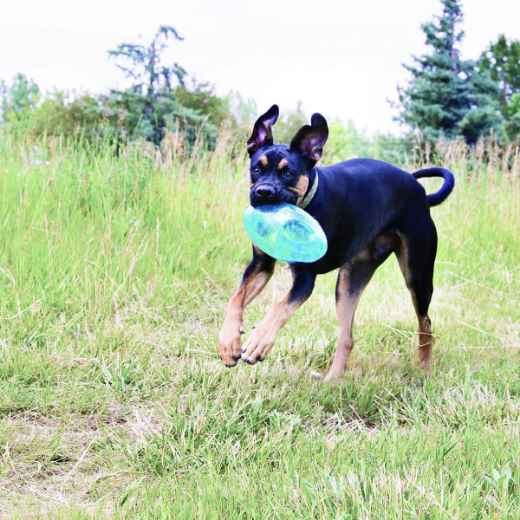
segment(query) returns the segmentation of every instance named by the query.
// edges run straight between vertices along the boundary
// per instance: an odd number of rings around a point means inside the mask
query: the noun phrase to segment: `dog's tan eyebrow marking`
[[[259,159],[259,163],[260,163],[263,168],[264,166],[264,168],[268,166],[268,159],[266,155],[261,155]]]
[[[284,158],[278,163],[277,168],[277,170],[281,170],[288,166],[288,160]]]

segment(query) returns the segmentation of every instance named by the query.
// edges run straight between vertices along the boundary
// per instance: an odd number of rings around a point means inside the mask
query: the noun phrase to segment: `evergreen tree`
[[[113,90],[110,97],[107,101],[107,106],[112,109],[112,117],[114,126],[124,128],[129,138],[141,137],[158,145],[161,141],[166,123],[166,115],[177,112],[178,106],[173,94],[174,87],[178,84],[182,85],[186,71],[176,63],[169,65],[163,65],[162,56],[167,47],[168,39],[183,40],[174,28],[169,26],[160,26],[152,41],[147,45],[132,43],[122,43],[114,49],[109,51],[109,56],[116,59],[116,65],[124,73],[131,83],[130,87],[124,90]]]
[[[469,77],[468,84],[469,95],[468,96],[469,106],[458,126],[460,133],[468,144],[475,144],[480,137],[487,136],[492,134],[500,141],[506,140],[505,121],[500,109],[498,101],[499,91],[499,85],[486,73],[480,73],[476,67],[475,62],[468,62],[472,67]]]
[[[474,62],[461,59],[459,47],[465,33],[460,28],[463,17],[461,0],[441,0],[443,9],[442,14],[422,26],[430,52],[420,57],[413,56],[414,65],[404,66],[411,74],[412,78],[406,88],[398,88],[401,113],[398,119],[417,133],[422,140],[433,143],[440,138],[451,139],[463,136],[468,143],[474,143],[480,136],[495,132],[502,132],[503,120],[494,97],[498,87],[490,77],[479,73]]]
[[[160,26],[154,37],[148,45],[129,43],[120,44],[116,49],[109,51],[109,55],[117,60],[117,65],[124,73],[130,82],[130,87],[124,90],[114,90],[105,102],[112,126],[119,129],[119,138],[130,139],[143,138],[157,145],[161,143],[166,129],[174,130],[180,127],[184,130],[190,142],[194,142],[199,133],[208,141],[214,140],[217,132],[215,126],[201,113],[180,103],[176,92],[180,92],[176,89],[185,87],[186,70],[177,63],[165,64],[163,56],[171,38],[179,41],[183,40],[172,26]]]

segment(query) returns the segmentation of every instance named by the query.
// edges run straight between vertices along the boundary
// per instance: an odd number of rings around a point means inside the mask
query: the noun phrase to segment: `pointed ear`
[[[252,134],[247,143],[247,149],[250,156],[251,156],[260,148],[265,145],[273,145],[273,140],[271,127],[276,123],[279,115],[279,108],[277,105],[273,105],[270,109],[258,118],[254,126]]]
[[[294,137],[291,142],[290,146],[290,150],[298,152],[312,161],[316,162],[322,157],[323,147],[327,140],[329,131],[326,119],[320,113],[314,113],[311,118],[311,125],[306,125],[301,128]]]

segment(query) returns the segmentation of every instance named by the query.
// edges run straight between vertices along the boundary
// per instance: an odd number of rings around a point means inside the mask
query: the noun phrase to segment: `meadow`
[[[445,519],[520,518],[520,157],[512,151],[504,161],[477,149],[471,154],[454,146],[444,149],[443,163],[456,173],[456,190],[444,204],[431,210],[440,236],[431,314],[435,336],[433,373],[428,377],[415,365],[416,323],[411,301],[394,257],[379,269],[360,302],[354,330],[356,344],[346,376],[337,386],[325,385],[310,375],[325,370],[333,355],[336,327],[334,300],[335,273],[320,277],[313,295],[284,328],[269,358],[262,364],[226,369],[217,357],[217,337],[227,299],[237,284],[251,251],[241,221],[248,188],[245,156],[233,156],[225,143],[211,154],[197,149],[190,157],[157,157],[133,148],[116,158],[108,147],[93,151],[81,146],[68,147],[57,141],[29,143],[8,134],[0,134],[0,518],[154,518],[238,518]],[[245,334],[289,285],[288,268],[279,264],[274,279],[246,313]]]

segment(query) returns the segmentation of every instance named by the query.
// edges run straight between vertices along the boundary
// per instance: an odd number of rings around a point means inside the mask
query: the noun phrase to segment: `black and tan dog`
[[[419,359],[424,369],[429,369],[432,346],[432,333],[428,310],[433,290],[432,283],[438,236],[429,209],[445,200],[454,187],[454,177],[447,169],[429,168],[410,174],[385,162],[367,159],[356,159],[325,167],[315,167],[328,137],[328,125],[323,115],[313,114],[310,125],[303,126],[292,140],[290,146],[273,144],[272,127],[278,118],[279,108],[275,105],[257,120],[247,146],[250,157],[250,201],[253,206],[283,202],[293,203],[303,208],[320,223],[328,239],[328,250],[324,257],[313,263],[291,263],[293,283],[288,295],[272,308],[252,333],[244,348],[240,347],[240,332],[244,309],[262,290],[274,272],[275,259],[253,246],[253,258],[244,273],[241,285],[229,300],[224,323],[219,336],[221,358],[227,366],[234,366],[240,358],[251,365],[263,359],[273,347],[277,333],[299,307],[312,293],[316,276],[339,268],[336,290],[336,309],[340,327],[334,359],[324,380],[335,380],[344,373],[349,355],[353,347],[352,328],[355,310],[362,292],[376,270],[391,253],[395,253],[411,294],[418,320],[419,346]],[[424,177],[442,177],[445,183],[438,192],[428,195],[416,179]]]

